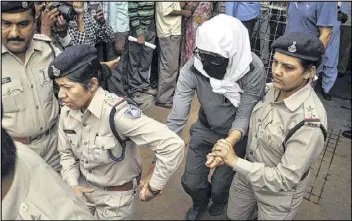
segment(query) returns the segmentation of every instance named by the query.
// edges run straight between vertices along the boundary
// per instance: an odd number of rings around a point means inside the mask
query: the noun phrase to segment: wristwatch
[[[154,196],[155,196],[159,194],[161,190],[153,190],[150,185],[149,182],[147,187],[148,189],[152,194]]]

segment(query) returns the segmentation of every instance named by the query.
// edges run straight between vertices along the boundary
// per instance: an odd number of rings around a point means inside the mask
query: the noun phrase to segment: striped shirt
[[[145,29],[151,24],[154,19],[155,6],[155,2],[128,2],[129,13],[131,29],[132,29],[136,32],[137,36],[143,34],[144,30]]]

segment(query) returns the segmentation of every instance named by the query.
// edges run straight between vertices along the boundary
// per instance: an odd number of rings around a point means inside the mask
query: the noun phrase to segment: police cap
[[[35,5],[33,1],[2,1],[1,4],[1,12],[8,13],[17,13],[26,11]]]
[[[297,32],[291,32],[280,37],[275,40],[272,45],[272,49],[274,50],[293,57],[299,58],[303,60],[313,61],[314,62],[320,60],[325,51],[325,47],[319,38],[309,33]]]
[[[79,76],[85,69],[86,65],[90,64],[98,69],[101,68],[100,64],[97,58],[97,52],[96,48],[87,44],[78,45],[72,46],[67,48],[56,57],[49,65],[48,70],[49,78],[51,79],[60,78],[72,74]]]

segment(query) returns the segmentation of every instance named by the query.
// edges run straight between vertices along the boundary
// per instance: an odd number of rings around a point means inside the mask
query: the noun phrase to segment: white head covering
[[[194,64],[195,68],[206,77],[210,78],[210,83],[214,93],[224,94],[236,108],[239,106],[242,90],[236,82],[240,79],[250,70],[250,63],[252,62],[252,58],[248,31],[241,21],[231,16],[220,14],[205,22],[198,27],[196,34],[196,47],[202,50],[216,53],[224,57],[229,58],[229,63],[223,80],[218,80],[209,76],[203,69],[203,66],[201,61],[195,57]]]

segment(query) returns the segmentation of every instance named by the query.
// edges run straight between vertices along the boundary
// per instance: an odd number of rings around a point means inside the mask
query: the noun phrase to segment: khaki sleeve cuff
[[[254,165],[253,164],[253,163],[248,161],[241,158],[238,158],[236,165],[233,167],[233,171],[234,170],[239,173],[245,176],[245,178],[252,169]]]
[[[155,174],[153,174],[151,179],[149,183],[152,188],[156,190],[162,190],[166,184],[167,182],[168,181],[164,179],[159,177],[155,176]]]
[[[70,187],[74,186],[78,186],[79,185],[78,180],[78,178],[73,176],[71,176],[71,178],[70,176],[68,180],[68,184]]]

